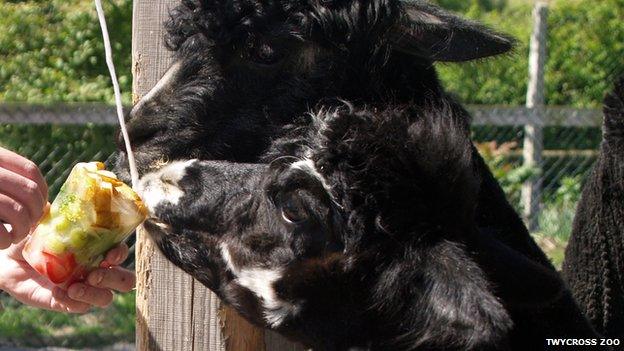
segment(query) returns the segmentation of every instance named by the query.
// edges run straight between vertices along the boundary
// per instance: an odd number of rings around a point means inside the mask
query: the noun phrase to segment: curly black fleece
[[[266,165],[243,165],[227,162],[203,164],[190,169],[196,179],[185,185],[195,188],[185,207],[164,209],[159,216],[173,228],[173,233],[153,234],[167,257],[215,291],[256,324],[266,325],[258,299],[246,289],[229,286],[233,278],[219,257],[220,236],[225,236],[242,252],[239,264],[307,258],[306,264],[289,266],[292,279],[279,284],[281,293],[305,294],[318,313],[278,328],[283,333],[322,350],[362,348],[397,350],[509,349],[522,350],[543,348],[545,337],[583,337],[596,335],[540,248],[534,242],[481,157],[468,141],[470,115],[441,88],[433,63],[437,61],[463,61],[503,53],[511,48],[511,40],[479,25],[460,19],[420,0],[406,4],[396,0],[276,1],[230,0],[183,0],[166,24],[166,44],[175,54],[177,71],[169,85],[134,108],[128,125],[141,174],[149,172],[161,160],[191,159],[255,162],[262,156],[274,166],[301,155],[302,145],[317,151],[313,159],[329,178],[336,177],[332,189],[348,216],[322,220],[321,243],[304,234],[292,242],[293,250],[271,251],[281,241],[271,240],[265,231],[253,231],[253,223],[276,223],[265,199],[250,203],[243,201],[260,183],[283,173],[283,168],[272,168],[273,177],[265,176]],[[305,123],[284,129],[310,112],[333,126],[322,131]],[[348,248],[363,255],[357,260],[325,256],[327,248]],[[228,186],[216,191],[202,181],[203,174]],[[321,196],[313,207],[330,211]],[[361,315],[366,306],[374,306],[374,317]],[[300,174],[290,186],[310,183]],[[347,276],[336,273],[361,261]],[[373,295],[354,293],[377,287]],[[337,236],[341,228],[349,228],[350,235]],[[124,154],[120,153],[119,169],[123,174]],[[283,238],[293,234],[278,226]],[[448,305],[449,310],[435,312],[435,308]],[[426,204],[412,200],[419,197],[429,200]],[[435,235],[445,228],[442,242]],[[398,242],[406,242],[405,248],[392,247]]]
[[[534,261],[499,240],[491,229],[478,226],[475,216],[480,180],[475,170],[471,145],[460,121],[448,106],[417,108],[409,106],[387,110],[357,109],[349,105],[296,121],[263,157],[268,164],[245,164],[216,161],[195,162],[186,169],[186,175],[177,185],[186,194],[176,206],[164,202],[154,211],[158,219],[170,228],[166,233],[155,227],[149,229],[166,256],[215,292],[253,322],[271,328],[317,350],[347,350],[353,348],[376,350],[530,350],[543,348],[546,337],[596,337],[555,272]],[[273,287],[280,300],[299,307],[283,316],[282,322],[273,325],[267,317],[276,311],[263,307],[263,300],[239,282],[236,270],[259,267],[281,272]],[[306,219],[299,224],[284,223],[279,210],[293,202]],[[325,183],[292,165],[305,158],[317,167]],[[221,245],[229,247],[229,263],[222,260]]]
[[[624,338],[624,161],[624,77],[619,80],[613,92],[606,97],[604,107],[604,117],[603,140],[598,159],[584,188],[574,221],[573,229],[568,245],[563,266],[563,275],[586,314],[598,331],[611,338]]]

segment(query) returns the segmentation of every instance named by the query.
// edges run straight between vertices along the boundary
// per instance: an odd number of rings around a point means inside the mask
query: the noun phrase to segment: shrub
[[[609,90],[616,75],[621,74],[624,68],[624,28],[621,21],[624,16],[624,0],[553,0],[551,6],[548,23],[548,57],[545,80],[546,84],[546,103],[552,105],[566,105],[578,107],[599,107],[605,92]],[[532,4],[525,2],[515,2],[505,6],[461,6],[452,1],[439,0],[441,4],[462,12],[469,16],[515,36],[519,40],[514,54],[473,63],[440,65],[442,78],[451,91],[455,93],[466,103],[479,104],[498,104],[521,105],[525,103],[528,69],[528,45],[532,28],[531,8]]]
[[[624,17],[624,0],[557,0],[550,14],[549,25],[549,55],[546,78],[547,102],[554,105],[591,106],[600,106],[605,92],[610,90],[616,75],[622,72],[624,65],[624,27],[621,22]]]
[[[490,142],[476,144],[477,148],[492,172],[494,176],[498,181],[503,189],[509,200],[517,209],[520,209],[520,196],[522,184],[533,177],[539,175],[539,169],[523,165],[519,165],[512,159],[511,154],[518,145],[514,142],[508,142],[499,144],[495,141]]]
[[[58,0],[49,1],[31,1],[3,2],[0,9],[0,57],[0,101],[19,101],[39,103],[49,103],[63,101],[113,101],[113,94],[104,57],[103,42],[93,3],[89,0],[68,1]],[[130,64],[132,0],[112,0],[105,2],[111,37],[120,82],[125,93],[125,100],[129,103],[131,81]]]
[[[580,198],[582,187],[582,183],[580,177],[564,177],[561,181],[561,185],[553,194],[545,196],[539,219],[540,233],[545,236],[557,238],[566,242],[570,235],[577,204]]]

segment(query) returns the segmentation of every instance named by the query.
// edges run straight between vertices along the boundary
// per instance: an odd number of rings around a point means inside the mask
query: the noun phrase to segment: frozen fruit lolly
[[[73,169],[50,208],[37,227],[24,247],[23,256],[31,266],[55,284],[65,288],[72,283],[84,279],[85,274],[100,264],[108,250],[125,240],[146,217],[147,211],[139,196],[128,186],[118,179],[114,173],[105,170],[105,165],[97,161],[88,163],[78,163]]]

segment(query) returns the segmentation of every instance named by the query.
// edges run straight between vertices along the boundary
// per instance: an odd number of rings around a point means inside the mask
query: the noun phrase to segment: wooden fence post
[[[541,169],[542,165],[544,110],[545,93],[544,88],[544,78],[547,50],[547,25],[548,7],[546,3],[538,2],[535,6],[533,14],[534,25],[530,43],[529,70],[529,79],[526,106],[530,114],[529,123],[524,126],[523,156],[525,165],[533,168]],[[536,175],[523,184],[521,197],[523,209],[523,216],[531,232],[538,230],[539,226],[538,218],[540,205],[542,180],[540,175]]]
[[[148,237],[143,228],[138,228],[137,233],[136,267],[137,273],[137,317],[136,350],[141,351],[193,351],[197,350],[214,351],[282,351],[299,350],[299,347],[272,333],[268,333],[251,325],[230,308],[223,307],[216,296],[192,278],[166,260]],[[135,102],[152,88],[170,65],[172,59],[170,54],[163,46],[163,23],[168,13],[178,2],[174,0],[135,0],[133,6],[133,94]]]

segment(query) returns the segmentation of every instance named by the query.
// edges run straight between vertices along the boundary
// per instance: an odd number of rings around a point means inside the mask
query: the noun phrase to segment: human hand
[[[7,229],[4,225],[0,225],[0,250],[8,248],[12,244],[19,243],[38,222],[43,215],[47,200],[48,187],[38,167],[31,161],[11,151],[0,148],[0,221],[10,224],[11,230]]]
[[[91,272],[84,283],[73,283],[66,291],[56,286],[38,273],[26,262],[22,255],[22,250],[27,240],[21,242],[5,250],[0,250],[0,267],[2,267],[2,275],[0,275],[0,289],[7,292],[20,302],[32,306],[56,311],[74,313],[85,313],[93,306],[100,307],[106,307],[113,301],[113,290],[121,292],[127,292],[133,289],[135,284],[135,278],[134,273],[118,266],[128,257],[128,248],[124,243],[109,251],[98,269]]]

